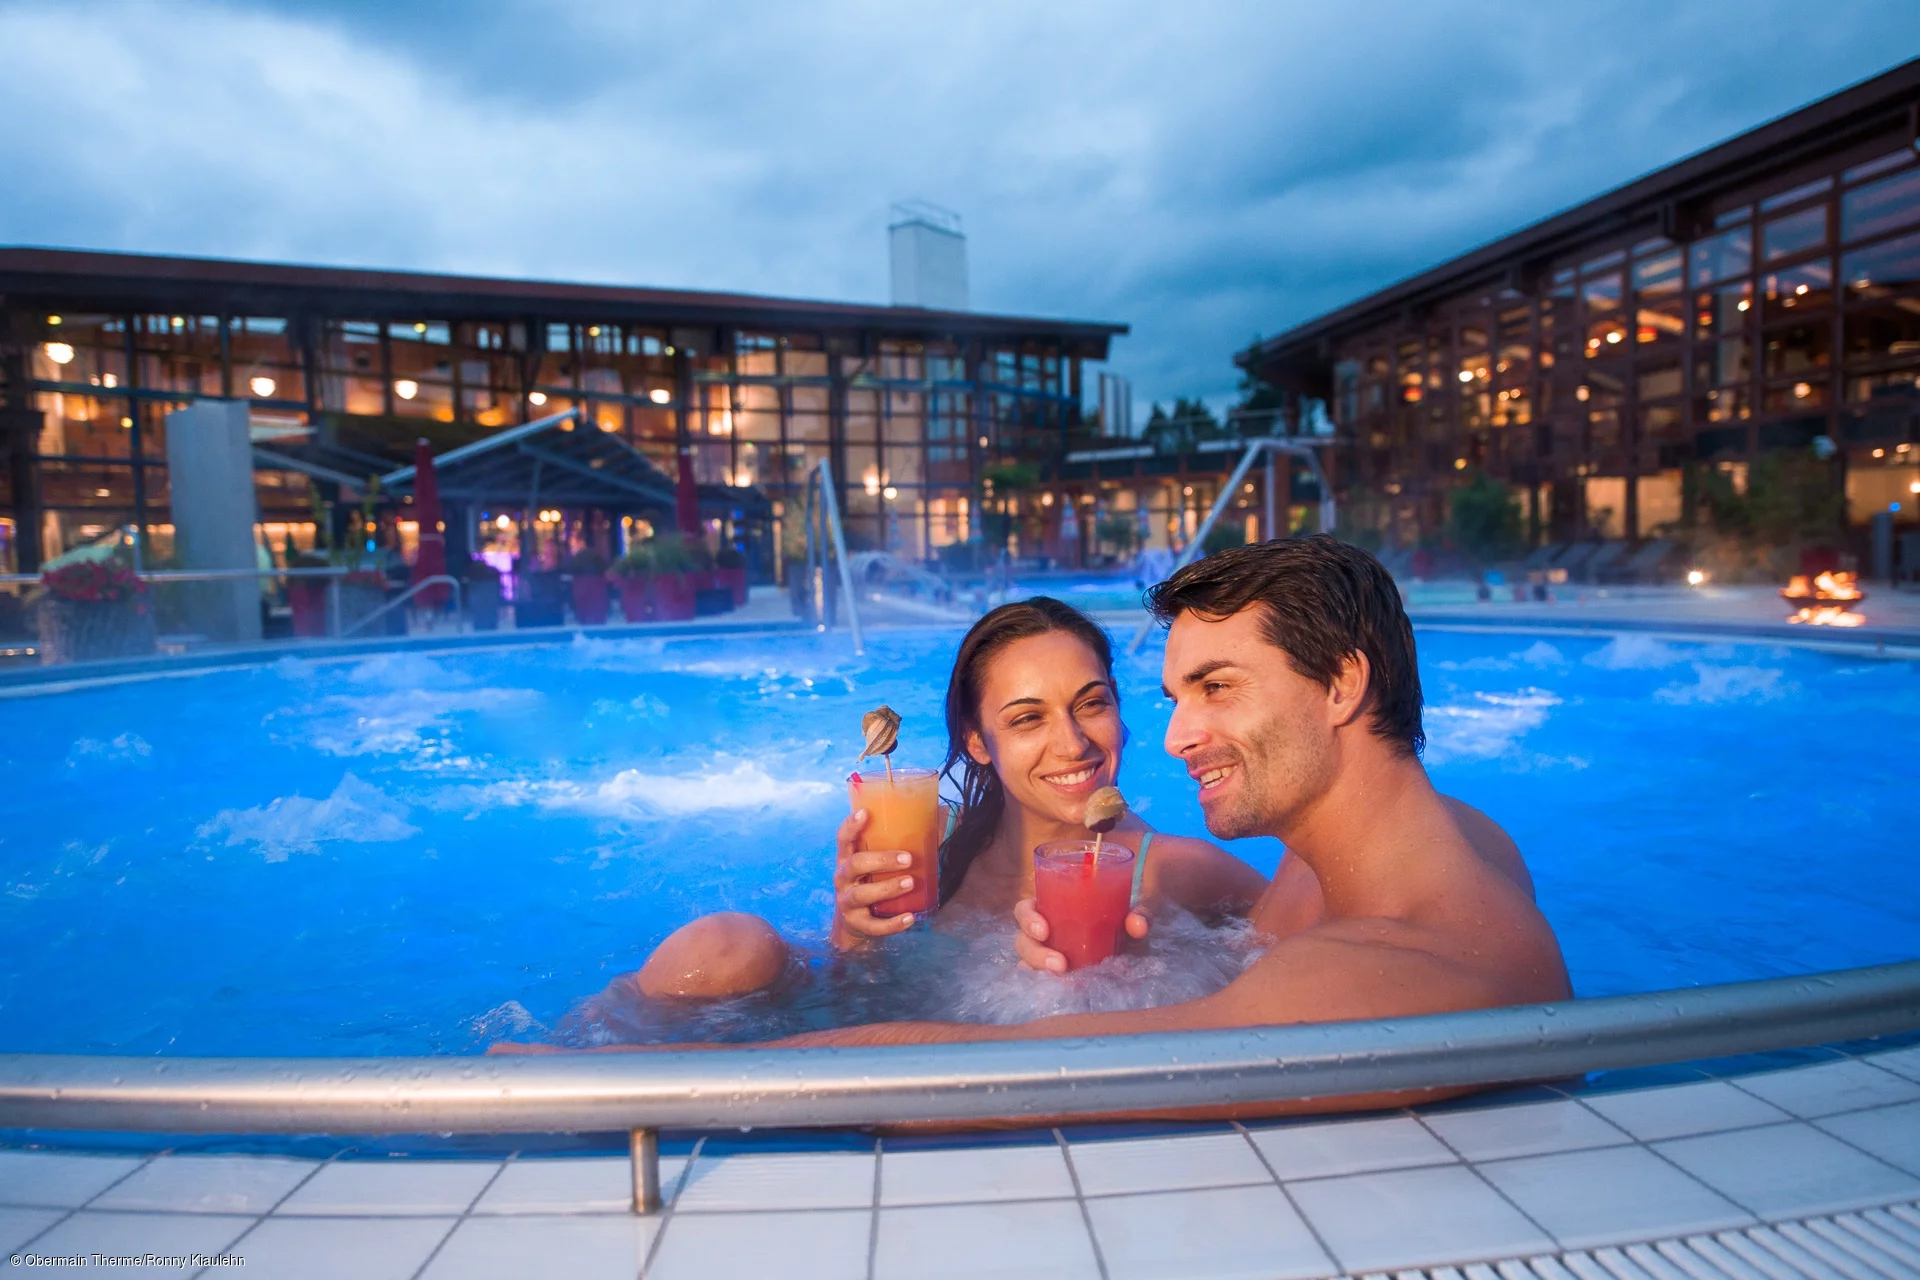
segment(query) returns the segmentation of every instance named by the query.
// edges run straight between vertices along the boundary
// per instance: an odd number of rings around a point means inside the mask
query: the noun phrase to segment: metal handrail
[[[857,1048],[746,1048],[733,1051],[426,1058],[178,1058],[0,1054],[0,1127],[148,1132],[399,1134],[630,1131],[638,1210],[657,1203],[657,1130],[661,1127],[819,1126],[1010,1119],[1039,1123],[1095,1114],[1270,1103],[1550,1079],[1584,1072],[1878,1037],[1920,1029],[1920,960],[1822,974],[1554,1003],[1375,1020],[1076,1038]]]
[[[442,574],[429,576],[412,585],[405,591],[380,607],[362,616],[353,625],[338,632],[338,638],[344,638],[376,619],[384,616],[396,608],[406,603],[425,588],[437,585],[449,585],[453,587],[455,611],[463,609],[463,586],[459,580],[449,575]]]
[[[133,575],[144,581],[214,581],[259,578],[299,577],[340,578],[357,571],[340,565],[320,567],[278,567],[266,569],[194,570],[139,570]],[[0,584],[41,584],[44,580],[44,574],[0,574]]]
[[[1305,458],[1321,490],[1319,518],[1321,531],[1332,532],[1336,519],[1336,508],[1332,488],[1312,446],[1296,439],[1261,438],[1251,441],[1231,476],[1221,490],[1208,514],[1175,560],[1173,573],[1183,568],[1195,558],[1230,500],[1238,491],[1253,463],[1263,453],[1268,455],[1265,509],[1265,537],[1273,538],[1276,507],[1274,499],[1275,477],[1271,454],[1280,453]],[[1128,654],[1137,653],[1152,629],[1153,621],[1150,617],[1142,622],[1128,646]]]
[[[842,596],[846,603],[849,627],[856,656],[865,652],[851,572],[829,459],[821,457],[809,472],[804,497],[804,523],[806,542],[806,583],[810,604],[822,629],[831,626],[831,611],[826,600],[825,563],[827,548],[820,543],[829,541],[837,562]],[[817,539],[816,523],[824,526]]]

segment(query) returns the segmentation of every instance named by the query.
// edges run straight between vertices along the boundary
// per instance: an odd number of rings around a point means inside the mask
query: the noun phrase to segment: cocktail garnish
[[[889,707],[883,704],[864,715],[861,722],[864,739],[864,747],[860,759],[875,755],[881,756],[886,767],[890,782],[892,778],[890,755],[897,748],[901,717]]]
[[[1089,796],[1086,802],[1083,819],[1084,825],[1095,833],[1095,846],[1092,859],[1097,862],[1098,856],[1105,834],[1112,831],[1126,812],[1126,804],[1122,795],[1116,787],[1106,786],[1098,789]]]

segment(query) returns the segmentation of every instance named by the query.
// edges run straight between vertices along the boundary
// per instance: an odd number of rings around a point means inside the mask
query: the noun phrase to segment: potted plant
[[[114,556],[101,560],[75,562],[44,573],[41,584],[44,592],[37,609],[41,661],[51,663],[108,659],[151,654],[155,647],[154,615],[147,589],[127,560]]]
[[[471,625],[475,631],[491,631],[498,629],[501,600],[501,574],[495,567],[483,559],[473,557],[463,570],[463,603]]]
[[[592,547],[584,547],[573,554],[566,565],[571,581],[571,598],[576,622],[582,625],[603,625],[607,620],[609,605],[609,584],[605,575],[608,567],[606,557]]]
[[[618,593],[623,615],[627,623],[637,623],[649,620],[652,615],[649,591],[649,579],[653,571],[653,557],[650,545],[645,542],[636,542],[615,562],[610,571],[612,581]]]
[[[327,634],[328,581],[323,577],[290,577],[286,580],[288,601],[291,612],[292,635],[303,638],[321,638]],[[287,556],[286,568],[327,568],[332,563],[328,556],[314,552],[296,553]]]
[[[720,584],[730,591],[735,610],[746,605],[748,594],[747,565],[745,556],[736,548],[730,545],[721,548],[715,555],[715,570]]]
[[[694,573],[699,564],[687,541],[677,534],[660,534],[648,540],[647,546],[651,564],[649,591],[652,616],[656,621],[675,621],[690,620],[695,616],[696,592]]]

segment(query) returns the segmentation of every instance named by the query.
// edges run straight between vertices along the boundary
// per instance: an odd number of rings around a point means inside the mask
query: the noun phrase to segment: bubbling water
[[[1017,959],[1007,915],[960,907],[944,910],[933,928],[915,930],[865,950],[842,954],[797,948],[785,974],[769,989],[727,1000],[647,999],[626,975],[579,1003],[556,1025],[551,1040],[575,1048],[627,1044],[764,1041],[808,1031],[892,1021],[936,1021],[1007,1025],[1055,1015],[1143,1009],[1200,998],[1222,989],[1261,956],[1272,940],[1238,919],[1214,926],[1176,908],[1157,912],[1151,938],[1095,966],[1061,975],[1025,968]]]

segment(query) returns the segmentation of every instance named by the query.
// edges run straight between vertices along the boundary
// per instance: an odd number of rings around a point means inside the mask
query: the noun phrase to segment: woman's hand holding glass
[[[1016,925],[1015,950],[1022,964],[1027,967],[1055,973],[1065,973],[1068,969],[1068,961],[1062,953],[1046,945],[1050,933],[1047,921],[1039,912],[1035,898],[1025,898],[1015,903],[1014,916]],[[1128,937],[1139,940],[1147,937],[1151,927],[1150,917],[1136,906],[1128,912],[1123,926]]]
[[[911,911],[889,916],[874,916],[872,905],[896,898],[913,888],[914,880],[905,870],[912,862],[911,854],[902,850],[856,850],[857,839],[870,820],[867,810],[853,812],[838,828],[835,879],[836,904],[833,937],[834,945],[845,950],[874,938],[886,937],[906,931],[916,920]]]

